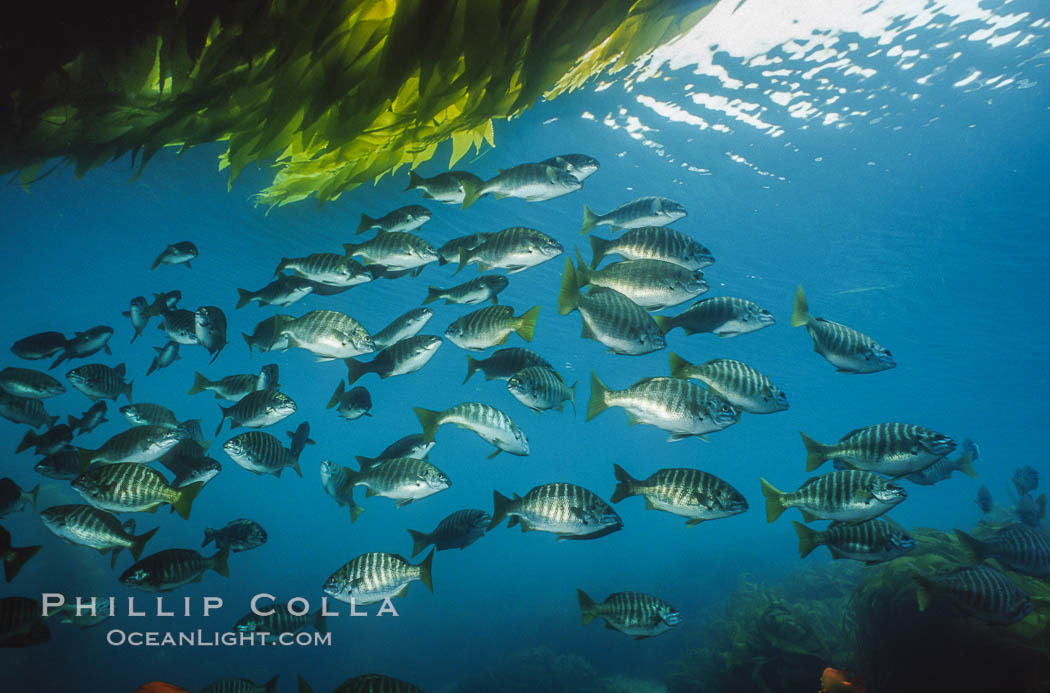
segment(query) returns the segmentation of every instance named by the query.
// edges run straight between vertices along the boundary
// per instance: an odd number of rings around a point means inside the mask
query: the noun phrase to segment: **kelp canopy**
[[[64,16],[45,2],[0,30],[0,172],[20,171],[23,185],[35,179],[51,158],[74,165],[77,175],[130,152],[141,168],[160,148],[226,140],[220,166],[229,169],[230,185],[247,164],[277,163],[273,183],[257,196],[262,205],[282,205],[315,195],[320,203],[406,164],[413,167],[431,158],[441,141],[453,140],[452,165],[471,147],[493,142],[492,119],[514,117],[544,95],[550,97],[575,88],[600,71],[621,69],[646,52],[691,28],[713,7],[712,0],[192,0],[142,0],[132,3],[86,4]]]

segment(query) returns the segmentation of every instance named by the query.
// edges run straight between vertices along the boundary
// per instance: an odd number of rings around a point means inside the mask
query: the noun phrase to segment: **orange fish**
[[[158,682],[151,682],[144,685],[135,691],[135,693],[188,693],[190,692],[168,683]]]
[[[859,677],[852,677],[848,670],[839,670],[828,667],[824,671],[821,677],[820,681],[822,688],[818,693],[868,693],[867,689],[864,685],[863,680]]]

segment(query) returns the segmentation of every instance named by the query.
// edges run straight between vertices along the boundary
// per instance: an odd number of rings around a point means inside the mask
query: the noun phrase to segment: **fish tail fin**
[[[575,269],[577,286],[582,287],[591,283],[591,277],[592,271],[588,265],[585,262],[578,248],[576,250],[576,256],[577,260]]]
[[[440,425],[439,421],[441,412],[417,407],[412,409],[416,414],[423,429],[423,435],[424,441],[428,443],[434,440],[437,429]]]
[[[202,548],[206,546],[211,542],[216,540],[216,531],[210,528],[204,528],[204,539],[201,545]]]
[[[972,465],[974,458],[972,451],[966,450],[961,457],[957,467],[959,471],[970,477],[976,478],[979,476]]]
[[[410,529],[407,529],[408,532],[413,541],[413,549],[410,557],[414,557],[423,550],[431,543],[430,536],[425,533]]]
[[[784,504],[783,499],[784,494],[763,478],[761,480],[762,493],[765,498],[767,519],[767,523],[772,523],[783,513],[787,506]]]
[[[206,388],[213,383],[200,373],[195,371],[194,376],[194,382],[188,393],[190,395],[198,394],[206,389]],[[247,335],[245,335],[245,336],[247,340]]]
[[[440,294],[444,292],[441,288],[432,286],[428,286],[428,293],[427,297],[423,300],[423,304],[428,304],[437,300],[440,298]]]
[[[420,565],[420,579],[427,588],[433,593],[432,574],[432,561],[436,549],[433,549],[423,561]]]
[[[53,369],[65,361],[69,356],[68,346],[63,351],[53,363],[49,366],[49,370]]]
[[[71,415],[67,415],[67,424],[70,428],[75,430],[81,427],[83,421]]]
[[[806,465],[806,471],[811,472],[821,467],[826,460],[831,456],[828,446],[822,444],[800,431],[801,438],[807,452]]]
[[[693,365],[689,362],[673,352],[668,353],[669,358],[670,376],[677,378],[687,378],[683,371]]]
[[[188,520],[189,518],[193,503],[204,486],[204,482],[196,482],[180,489],[178,499],[172,504],[175,511],[184,519]]]
[[[581,610],[582,625],[586,626],[592,622],[596,614],[596,604],[582,589],[577,589],[577,594],[579,606]]]
[[[810,554],[815,548],[821,544],[820,537],[821,533],[797,521],[793,521],[793,525],[798,536],[799,542],[799,550],[800,558],[804,558]]]
[[[480,361],[471,357],[472,356],[467,355],[467,374],[463,382],[465,384],[480,367]]]
[[[122,389],[129,403],[132,403],[132,398],[133,380],[126,383]]]
[[[280,675],[276,675],[264,684],[264,693],[277,693],[277,682]]]
[[[578,308],[580,293],[576,278],[576,274],[570,259],[566,258],[558,299],[558,312],[562,315],[567,315]]]
[[[228,543],[212,557],[212,570],[213,570],[222,576],[228,578],[229,576],[228,559],[230,551],[230,546]]]
[[[493,491],[493,501],[494,507],[491,520],[486,530],[489,531],[498,526],[507,516],[510,505],[513,501],[495,490]]]
[[[590,264],[590,268],[596,268],[604,258],[607,253],[607,249],[611,241],[598,237],[590,237],[590,242],[592,250],[592,260]]]
[[[238,296],[239,296],[238,301],[236,305],[236,309],[239,309],[246,305],[250,302],[253,297],[252,293],[245,289],[237,288]]]
[[[597,224],[598,216],[586,205],[584,205],[583,220],[580,235],[585,235],[592,231]]]
[[[358,518],[364,512],[364,508],[360,505],[354,502],[351,496],[351,504],[349,508],[351,523],[355,523]]]
[[[278,277],[291,261],[291,259],[286,257],[282,257],[274,272],[273,277],[274,278]]]
[[[37,503],[40,489],[40,485],[36,484],[30,491],[25,494],[29,497],[34,510],[38,509],[37,508]]]
[[[6,582],[11,582],[29,560],[39,552],[42,546],[18,547],[10,547],[7,554],[4,559],[4,570]]]
[[[591,385],[590,398],[588,404],[586,420],[589,421],[608,408],[607,395],[609,390],[600,380],[594,371],[591,372]]]
[[[360,222],[354,234],[358,235],[363,233],[376,224],[376,220],[362,213]]]
[[[330,409],[337,405],[345,392],[344,382],[340,380],[332,396],[326,405],[326,409]]]
[[[134,559],[137,561],[141,555],[147,542],[154,536],[159,529],[159,527],[157,527],[140,535],[133,537],[132,544],[129,548],[129,550]]]
[[[328,628],[327,619],[322,608],[313,613],[314,620],[313,624],[317,631],[323,634],[327,633]]]
[[[215,435],[217,437],[221,431],[221,429],[227,417],[229,410],[234,407],[225,408],[219,405],[220,411],[222,412],[222,416],[219,424],[216,430]],[[234,426],[231,426],[231,431]]]
[[[515,330],[519,336],[527,342],[531,342],[533,339],[535,328],[540,309],[538,304],[518,318],[518,326]]]
[[[918,607],[920,612],[926,610],[932,598],[933,592],[935,587],[933,581],[922,575],[915,573],[912,577],[916,584],[916,596]]]
[[[352,358],[345,358],[344,363],[346,366],[348,374],[348,385],[352,385],[356,381],[365,374],[371,371],[370,364],[364,364]]]
[[[408,185],[405,189],[405,191],[409,191],[423,186],[423,181],[421,177],[413,171],[409,171],[409,181]]]
[[[39,437],[34,431],[30,429],[26,433],[17,447],[16,446],[15,455],[33,446]]]
[[[801,285],[799,285],[795,293],[791,323],[793,327],[797,327],[806,325],[812,320],[812,316],[808,313],[808,305],[805,294]]]
[[[371,458],[363,456],[354,456],[359,466],[362,471],[372,467],[376,464],[377,460],[376,458]]]
[[[638,481],[632,477],[619,465],[614,463],[614,473],[617,483],[613,494],[610,500],[613,503],[618,503],[628,497],[635,495],[633,486]]]
[[[300,674],[298,677],[298,693],[314,693],[313,689],[309,685],[303,678]]]
[[[464,192],[464,196],[462,205],[462,209],[467,209],[479,199],[481,195],[481,186],[477,181],[471,180],[463,180],[462,185]]]
[[[966,559],[969,563],[978,564],[988,555],[987,545],[983,542],[960,530],[953,530],[966,557]]]
[[[577,411],[575,403],[576,390],[578,382],[570,386],[569,390],[570,394],[569,401],[572,407],[574,418],[577,414]]]

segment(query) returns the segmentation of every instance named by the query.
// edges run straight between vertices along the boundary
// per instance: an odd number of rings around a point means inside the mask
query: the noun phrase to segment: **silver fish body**
[[[375,351],[375,346],[372,338],[366,329],[354,319],[342,313],[328,310],[317,310],[309,313],[283,326],[278,333],[287,338],[287,348],[303,348],[317,355],[320,360],[327,360],[347,358]]]
[[[744,412],[756,414],[767,414],[785,410],[789,407],[786,395],[772,383],[768,376],[762,374],[742,362],[730,359],[715,359],[702,364],[692,364],[673,353],[669,353],[671,376],[678,378],[691,378],[704,383],[711,391],[725,399],[734,407]]]
[[[667,198],[655,196],[647,196],[625,203],[605,214],[596,214],[588,207],[584,206],[584,220],[580,235],[588,233],[598,225],[609,224],[613,231],[666,225],[686,216],[687,212],[681,204]]]
[[[769,311],[748,300],[736,297],[720,296],[700,300],[690,306],[683,312],[674,316],[659,316],[655,318],[664,334],[680,326],[687,335],[702,333],[713,333],[722,338],[729,338],[756,331],[774,324],[776,320]]]
[[[514,494],[513,498],[508,498],[494,490],[494,509],[488,530],[493,529],[509,516],[508,528],[520,523],[523,531],[542,531],[556,534],[559,540],[595,539],[622,529],[623,521],[606,502],[588,489],[573,484],[559,482],[534,487],[523,497]]]
[[[581,337],[595,340],[608,347],[613,353],[629,355],[641,355],[664,348],[666,344],[662,331],[649,313],[644,309],[619,292],[603,287],[594,287],[587,295],[580,292],[575,270],[567,258],[558,299],[559,314],[565,315],[578,310],[582,319]]]

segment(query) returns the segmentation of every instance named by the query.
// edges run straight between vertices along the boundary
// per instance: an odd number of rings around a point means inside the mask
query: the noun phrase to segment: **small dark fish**
[[[34,467],[34,470],[47,477],[59,480],[66,480],[70,481],[77,478],[82,471],[80,453],[76,448],[66,447],[40,460]]]
[[[58,416],[49,416],[41,400],[16,397],[0,390],[0,416],[16,423],[26,424],[34,428],[44,427],[49,428],[55,425],[59,418]]]
[[[135,331],[130,343],[133,343],[142,332],[148,324],[150,318],[149,307],[145,298],[140,295],[130,300],[130,307],[128,311],[122,312],[122,315],[129,318]]]
[[[249,355],[254,347],[262,353],[287,348],[289,338],[284,332],[285,327],[295,322],[296,318],[286,315],[275,315],[258,322],[251,334],[241,333],[249,349]]]
[[[1016,508],[1016,512],[1019,520],[1025,524],[1034,527],[1038,526],[1041,520],[1045,517],[1047,502],[1047,498],[1046,494],[1041,494],[1037,499],[1033,499],[1029,494],[1023,494],[1019,498]]]
[[[595,173],[599,168],[599,162],[595,159],[589,156],[581,154],[562,154],[539,162],[540,165],[549,166],[560,169],[568,173],[582,183],[587,178]]]
[[[73,339],[67,341],[61,355],[49,366],[49,370],[55,368],[67,359],[88,357],[103,349],[106,354],[112,355],[112,351],[108,343],[114,332],[113,328],[101,325],[82,332],[76,332]]]
[[[837,368],[837,372],[848,373],[871,373],[894,368],[896,364],[890,351],[871,338],[848,326],[821,318],[814,318],[808,311],[808,305],[803,290],[800,285],[796,292],[791,323],[793,327],[805,326],[813,341],[815,351]]]
[[[353,497],[354,481],[357,475],[350,469],[336,464],[329,460],[322,460],[320,464],[320,476],[322,485],[328,495],[334,499],[340,507],[348,506],[351,522],[355,521],[365,509],[356,503]]]
[[[476,541],[483,536],[492,518],[486,511],[478,509],[466,509],[456,511],[441,520],[435,529],[430,534],[409,529],[408,532],[413,541],[413,549],[411,557],[415,556],[431,544],[435,545],[436,550],[463,549]]]
[[[370,394],[366,388],[360,386],[354,387],[347,391],[341,379],[334,393],[325,408],[337,407],[337,411],[340,416],[348,420],[353,420],[365,416],[371,416],[372,400]]]
[[[1034,610],[1028,595],[1015,582],[999,571],[985,565],[962,568],[947,576],[930,578],[917,574],[913,576],[917,584],[916,595],[920,611],[925,611],[930,601],[938,596],[944,596],[963,611],[989,623],[1008,625],[1020,621]]]
[[[68,342],[62,333],[50,331],[32,335],[15,342],[10,349],[18,357],[29,360],[37,360],[49,358],[64,350]]]
[[[462,204],[465,193],[464,181],[480,187],[483,183],[482,179],[466,171],[450,171],[427,179],[410,170],[409,175],[409,183],[405,191],[417,189],[423,191],[423,197],[447,204]]]
[[[1019,495],[1021,495],[1032,492],[1038,487],[1039,479],[1039,473],[1035,468],[1026,465],[1015,470],[1012,480]],[[10,394],[20,395],[16,391]]]
[[[480,370],[485,376],[486,381],[494,379],[508,380],[515,374],[528,367],[541,367],[553,370],[553,366],[536,353],[524,348],[513,347],[498,350],[486,359],[475,359],[468,355],[467,360],[468,369],[467,374],[463,382],[466,383],[476,371]]]
[[[66,447],[73,440],[73,429],[65,424],[59,424],[42,434],[37,434],[31,430],[27,431],[14,453],[17,454],[31,447],[35,448],[35,454],[50,455]]]
[[[146,310],[146,315],[149,317],[160,316],[167,312],[174,310],[178,302],[182,298],[181,291],[177,290],[166,292],[153,294],[153,301]]]
[[[221,464],[215,459],[201,455],[189,455],[181,453],[174,447],[158,461],[175,475],[171,483],[172,488],[181,489],[198,483],[205,484],[222,471]],[[197,445],[192,441],[184,441],[179,445],[186,444]]]
[[[293,431],[286,431],[291,440],[289,447],[291,454],[298,457],[305,448],[306,445],[313,445],[316,441],[310,439],[310,427],[308,422],[303,422]]]
[[[419,459],[427,459],[429,452],[435,445],[434,441],[426,441],[422,434],[410,434],[389,445],[377,456],[373,458],[359,456],[355,457],[362,470],[376,465],[385,460],[402,457],[411,457]]]
[[[11,478],[0,478],[0,518],[22,510],[31,504],[35,511],[39,490],[39,484],[28,492],[23,491]]]
[[[198,256],[198,249],[191,241],[183,241],[169,245],[158,256],[152,264],[151,269],[155,269],[161,264],[173,265],[178,264],[185,264],[186,268],[191,268],[190,262]]]
[[[261,289],[253,291],[237,288],[239,298],[235,309],[239,309],[253,301],[257,301],[260,306],[276,305],[284,307],[295,303],[314,291],[315,283],[309,279],[300,276],[288,275],[280,275],[279,277]]]
[[[161,314],[161,321],[157,328],[164,332],[170,340],[186,345],[194,345],[201,344],[196,332],[196,317],[194,311],[175,308]]]
[[[981,512],[987,514],[993,509],[993,498],[991,492],[986,486],[982,485],[978,491],[977,497],[975,501]]]
[[[72,369],[65,375],[75,388],[93,400],[106,399],[116,400],[122,393],[131,403],[133,381],[124,382],[126,366],[122,363],[113,368],[103,364],[89,364]]]
[[[215,360],[226,344],[227,321],[224,312],[216,306],[204,306],[197,309],[195,316],[195,334],[199,343],[207,349],[212,356],[211,363]]]
[[[856,524],[833,522],[825,531],[818,531],[798,522],[793,523],[799,538],[799,549],[800,557],[804,558],[820,545],[828,546],[834,559],[850,559],[863,562],[867,565],[873,565],[894,559],[905,554],[917,545],[916,540],[894,522],[882,519],[875,519]]]
[[[1026,575],[1043,578],[1050,576],[1050,538],[1043,532],[1023,524],[1019,524],[1003,528],[987,541],[981,541],[960,530],[954,530],[970,561],[978,563],[987,558],[994,558],[1011,569]]]
[[[159,404],[141,403],[130,404],[120,408],[120,412],[131,425],[136,426],[148,425],[163,426],[173,429],[178,428],[179,423],[175,414],[169,409]]]
[[[653,637],[668,631],[681,622],[681,616],[675,608],[654,596],[636,592],[620,592],[612,594],[602,603],[596,603],[581,590],[577,590],[583,625],[588,625],[596,617],[605,619],[607,627],[638,639]]]
[[[154,358],[147,372],[147,376],[158,369],[166,367],[170,365],[180,358],[179,353],[179,343],[170,341],[162,347],[153,347],[157,354]]]
[[[4,528],[0,527],[0,558],[2,558],[6,583],[10,583],[29,560],[39,552],[42,546],[16,547],[12,546],[11,536]]]
[[[394,210],[379,218],[373,218],[363,214],[355,234],[360,234],[371,229],[378,229],[385,232],[408,232],[419,228],[432,218],[432,213],[425,207],[418,205],[409,205]]]
[[[217,549],[223,549],[228,545],[233,552],[240,552],[254,549],[266,543],[267,539],[267,534],[261,525],[250,519],[240,518],[230,522],[224,527],[218,530],[208,528],[204,529],[204,540],[201,546],[206,546],[213,541]]]
[[[439,299],[444,299],[445,304],[454,304],[473,305],[487,301],[491,301],[494,305],[498,304],[498,294],[509,285],[509,279],[504,275],[491,274],[479,276],[465,283],[446,289],[433,286],[428,287],[428,295],[422,303],[427,304]]]
[[[257,380],[255,390],[277,390],[280,388],[279,379],[279,368],[277,364],[267,364],[261,367]]]
[[[302,631],[307,627],[312,625],[321,633],[327,633],[326,619],[321,608],[315,612],[295,615],[290,611],[287,604],[275,603],[268,609],[268,615],[260,615],[253,611],[238,620],[235,626],[236,631],[242,633],[266,633],[264,642],[276,644],[279,634],[294,634]],[[227,693],[229,689],[222,689],[222,693]]]
[[[962,452],[959,456],[953,459],[946,456],[920,471],[908,475],[904,478],[919,485],[928,486],[949,479],[954,471],[959,471],[969,476],[976,478],[977,474],[972,465],[979,455],[979,450],[976,444],[970,439],[965,439],[961,447]],[[835,460],[836,469],[847,468],[844,464],[840,466],[839,460]]]
[[[65,392],[65,387],[57,380],[48,374],[32,369],[7,367],[0,371],[0,389],[13,396],[34,399],[44,399],[56,396]]]
[[[674,316],[653,316],[664,335],[676,328],[681,327],[687,336],[698,333],[712,333],[721,338],[729,338],[756,331],[774,324],[776,320],[769,311],[746,299],[726,296],[720,296],[699,300],[683,312]]]
[[[149,592],[164,592],[173,590],[188,583],[200,581],[205,572],[210,569],[225,577],[229,577],[227,562],[229,549],[225,547],[210,557],[204,557],[196,551],[187,549],[168,549],[151,555],[138,561],[126,570],[119,579],[122,584]]]
[[[86,434],[91,432],[100,425],[108,421],[105,417],[107,410],[107,406],[105,400],[98,400],[78,419],[69,414],[67,424],[72,428],[76,430],[78,435]]]

